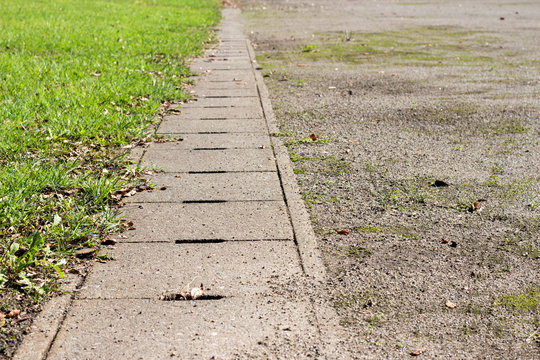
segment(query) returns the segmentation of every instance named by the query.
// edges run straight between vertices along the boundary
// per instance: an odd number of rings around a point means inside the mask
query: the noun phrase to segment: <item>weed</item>
[[[351,172],[351,164],[347,161],[343,159],[337,159],[333,156],[328,157],[324,158],[322,163],[323,167],[322,173],[329,176],[337,176],[346,174]]]
[[[293,170],[294,174],[298,175],[300,174],[304,174],[305,172],[305,170],[300,168],[294,168]]]
[[[378,314],[368,317],[366,320],[366,328],[368,331],[371,330],[381,322],[381,320],[384,316],[384,314]]]
[[[302,192],[303,197],[306,203],[311,204],[319,204],[325,202],[335,202],[339,201],[338,197],[336,196],[330,196],[323,192],[323,193]]]
[[[289,150],[289,157],[292,162],[299,162],[304,161],[309,159],[308,157],[304,157],[298,154],[293,152],[294,151]]]
[[[350,247],[348,251],[350,255],[351,255],[357,258],[363,258],[371,256],[372,252],[368,249],[367,248],[363,242],[359,242],[355,245]]]
[[[317,45],[314,44],[309,41],[306,44],[301,47],[301,51],[304,52],[313,52],[317,51],[318,48]]]
[[[288,147],[298,144],[326,144],[331,142],[331,140],[323,138],[316,138],[314,141],[311,137],[307,137],[298,139],[291,139],[286,141],[285,144]]]
[[[305,83],[305,80],[303,79],[298,79],[300,80],[295,80],[291,85],[295,87],[303,87]]]

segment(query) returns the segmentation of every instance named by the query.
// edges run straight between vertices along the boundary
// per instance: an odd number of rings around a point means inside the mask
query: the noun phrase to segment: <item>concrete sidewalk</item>
[[[31,338],[20,347],[19,358],[73,359],[274,358],[338,357],[331,333],[331,310],[318,308],[308,297],[293,297],[275,289],[290,280],[324,281],[324,268],[319,257],[306,212],[300,199],[286,150],[278,140],[269,136],[276,128],[261,75],[257,73],[252,49],[243,35],[239,10],[225,8],[218,46],[193,63],[193,68],[202,74],[195,88],[197,101],[182,105],[180,114],[166,116],[157,133],[182,137],[184,141],[152,144],[143,152],[142,163],[164,170],[149,179],[160,189],[133,196],[123,209],[126,218],[134,222],[135,230],[125,232],[112,253],[113,261],[95,264],[79,290],[74,293],[67,312],[44,356],[32,354]],[[202,283],[209,298],[193,301],[161,301],[160,296],[166,291],[185,291]]]

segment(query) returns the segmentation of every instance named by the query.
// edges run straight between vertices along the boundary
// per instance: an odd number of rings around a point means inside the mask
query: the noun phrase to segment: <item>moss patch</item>
[[[502,296],[495,299],[493,303],[496,306],[502,306],[507,308],[515,312],[520,313],[533,312],[537,312],[539,308],[540,296],[540,287],[531,287],[524,292],[520,293]]]

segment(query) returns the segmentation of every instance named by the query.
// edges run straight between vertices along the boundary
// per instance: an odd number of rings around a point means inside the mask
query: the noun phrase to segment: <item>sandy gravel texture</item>
[[[276,135],[285,138],[327,267],[329,282],[316,288],[294,283],[287,284],[286,291],[296,288],[295,297],[307,291],[336,308],[343,326],[342,340],[355,358],[404,358],[416,350],[426,349],[420,356],[426,358],[534,359],[540,356],[539,268],[540,256],[540,54],[540,3],[533,1],[350,1],[242,0],[245,25],[254,44],[281,129]]]

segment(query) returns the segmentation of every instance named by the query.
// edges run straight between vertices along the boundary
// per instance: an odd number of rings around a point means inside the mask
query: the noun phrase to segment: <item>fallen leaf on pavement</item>
[[[410,352],[410,355],[414,356],[418,356],[425,352],[426,352],[426,348],[420,348],[422,349],[417,349]]]
[[[184,291],[182,292],[178,292],[164,293],[160,296],[160,300],[168,301],[187,300],[196,300],[204,296],[204,293],[203,284],[201,284],[200,287],[196,287],[191,289],[191,292]]]
[[[448,300],[447,300],[445,304],[446,306],[447,307],[451,309],[455,308],[456,306],[456,304]]]
[[[312,134],[309,136],[312,141],[316,141],[317,140],[317,136],[314,134]]]
[[[202,283],[200,286],[201,287],[192,288],[191,292],[190,296],[191,295],[192,300],[195,300],[200,297],[204,294],[203,285]]]
[[[432,185],[432,186],[437,187],[446,187],[450,185],[446,182],[441,180],[435,180],[433,184]]]
[[[349,231],[345,230],[336,230],[336,233],[343,235],[348,235],[349,233]]]

